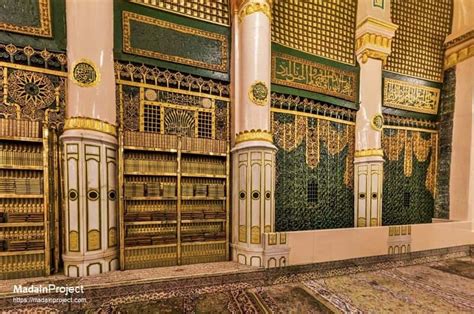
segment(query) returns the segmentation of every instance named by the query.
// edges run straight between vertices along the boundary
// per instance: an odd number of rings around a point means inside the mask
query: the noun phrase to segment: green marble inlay
[[[0,0],[0,23],[4,23],[16,25],[27,26],[40,27],[40,21],[39,0]]]

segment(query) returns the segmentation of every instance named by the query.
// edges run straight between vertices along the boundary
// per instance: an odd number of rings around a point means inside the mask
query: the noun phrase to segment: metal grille
[[[144,131],[147,132],[154,132],[159,133],[161,130],[161,111],[160,113],[161,108],[160,106],[152,105],[145,105],[144,108]]]
[[[273,8],[272,31],[272,41],[282,45],[316,55],[345,63],[354,64],[354,44],[357,1],[353,0],[327,0],[323,1],[311,0],[306,1],[290,0],[285,1],[275,1]]]
[[[198,137],[203,138],[212,138],[212,114],[209,112],[199,112],[198,115]]]
[[[409,208],[410,206],[411,200],[411,196],[410,192],[406,192],[404,193],[403,204],[405,208]]]
[[[307,193],[307,197],[308,203],[313,203],[314,205],[317,201],[317,193],[318,187],[316,182],[312,181],[308,183]]]

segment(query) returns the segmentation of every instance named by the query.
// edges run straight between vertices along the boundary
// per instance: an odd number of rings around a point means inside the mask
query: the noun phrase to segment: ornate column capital
[[[444,63],[444,69],[450,68],[461,62],[474,56],[474,29],[454,38],[448,40],[445,44],[446,49]]]
[[[367,17],[356,27],[356,54],[358,58],[362,63],[366,63],[369,58],[382,60],[383,65],[385,65],[387,58],[391,52],[391,42],[396,30],[398,26],[392,23],[371,17]]]
[[[259,12],[264,14],[269,18],[267,19],[271,20],[271,9],[273,0],[243,0],[238,2],[238,12],[239,22],[241,23],[246,16]]]

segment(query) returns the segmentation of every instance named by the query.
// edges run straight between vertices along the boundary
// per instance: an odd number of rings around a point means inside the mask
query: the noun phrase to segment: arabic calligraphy
[[[412,84],[406,82],[389,79],[385,79],[384,86],[384,106],[390,107],[423,113],[437,114],[440,96],[440,89]]]
[[[351,101],[356,101],[356,75],[354,72],[346,71],[298,58],[291,56],[278,53],[272,54],[272,83],[283,85],[316,92],[333,96]]]

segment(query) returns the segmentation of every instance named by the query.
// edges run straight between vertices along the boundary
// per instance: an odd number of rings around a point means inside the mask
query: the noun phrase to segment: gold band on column
[[[273,138],[271,132],[263,130],[257,129],[258,130],[251,129],[253,130],[239,132],[236,136],[235,144],[236,142],[236,144],[248,141],[264,141],[268,142],[273,143]]]
[[[366,150],[361,150],[355,151],[354,156],[357,157],[366,157],[379,156],[383,157],[384,155],[384,153],[382,149],[364,149]]]
[[[239,22],[242,22],[245,17],[254,13],[259,12],[263,13],[264,14],[271,20],[271,10],[272,0],[257,1],[255,0],[246,0],[248,1],[243,1],[240,6],[238,13],[239,18]]]
[[[116,126],[101,120],[85,117],[73,117],[71,118],[67,118],[64,126],[64,130],[76,129],[80,129],[91,130],[100,132],[112,135],[112,136],[116,136],[117,133]]]

